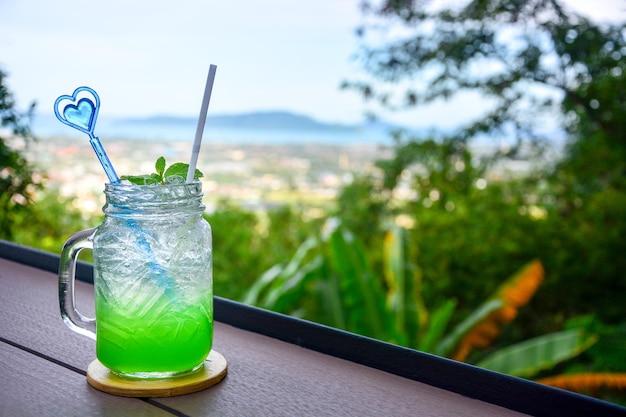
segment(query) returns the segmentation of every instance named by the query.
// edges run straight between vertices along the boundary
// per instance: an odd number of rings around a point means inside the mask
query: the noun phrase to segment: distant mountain
[[[213,128],[261,129],[276,130],[291,130],[351,132],[361,129],[364,125],[356,125],[334,124],[320,122],[308,116],[285,111],[268,111],[266,112],[253,112],[237,114],[221,115],[209,115],[206,122],[207,126]],[[138,125],[136,124],[167,125],[195,125],[197,122],[197,118],[191,117],[181,117],[165,115],[156,116],[141,118],[126,118],[117,120],[118,123]]]
[[[380,120],[363,122],[356,124],[340,124],[320,122],[308,116],[287,111],[259,111],[234,114],[208,115],[205,128],[205,136],[225,142],[281,144],[290,143],[319,143],[336,144],[359,143],[388,143],[390,139],[389,130],[401,127]],[[193,139],[197,125],[197,117],[187,116],[160,115],[147,117],[103,117],[96,122],[95,134],[102,138],[108,138],[162,141],[188,141]],[[63,136],[84,137],[84,133],[66,126],[57,120],[55,116],[50,114],[38,114],[33,121],[33,132],[40,137]]]

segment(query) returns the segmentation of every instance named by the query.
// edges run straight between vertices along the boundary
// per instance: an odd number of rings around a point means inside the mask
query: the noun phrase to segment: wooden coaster
[[[212,350],[204,363],[204,367],[196,372],[181,377],[147,380],[124,378],[113,373],[96,359],[88,366],[87,375],[87,381],[92,387],[111,394],[129,397],[167,397],[187,394],[203,390],[220,382],[227,375],[227,362],[221,354]]]

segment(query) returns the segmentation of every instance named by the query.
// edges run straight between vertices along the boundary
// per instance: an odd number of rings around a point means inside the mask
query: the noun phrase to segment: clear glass
[[[151,185],[109,184],[105,186],[106,204],[103,209],[105,216],[104,222],[91,233],[84,231],[72,236],[64,246],[60,271],[60,295],[62,316],[71,329],[96,339],[96,354],[100,362],[112,371],[122,376],[138,378],[167,378],[189,373],[201,367],[211,349],[213,333],[212,274],[212,242],[210,226],[202,216],[203,211],[201,182],[188,184]],[[73,263],[79,250],[93,247],[95,300],[96,304],[95,335],[92,321],[76,312],[73,293]]]

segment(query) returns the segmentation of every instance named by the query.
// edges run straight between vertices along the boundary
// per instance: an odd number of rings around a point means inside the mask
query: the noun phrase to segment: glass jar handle
[[[68,327],[75,332],[86,336],[94,340],[96,339],[96,328],[95,319],[87,317],[81,314],[76,308],[74,289],[75,285],[75,277],[77,257],[81,250],[86,249],[93,249],[93,237],[96,229],[87,229],[72,235],[65,243],[62,250],[59,268],[59,298],[61,314],[63,320]]]

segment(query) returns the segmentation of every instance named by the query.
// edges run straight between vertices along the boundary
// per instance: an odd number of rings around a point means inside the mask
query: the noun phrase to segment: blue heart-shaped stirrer
[[[93,89],[84,86],[76,89],[71,96],[67,95],[63,95],[57,98],[54,107],[55,114],[59,121],[69,126],[89,135],[91,144],[108,178],[111,183],[118,183],[120,180],[115,171],[100,141],[93,133],[99,109],[100,103],[99,97]]]
[[[55,102],[54,110],[57,118],[63,123],[89,135],[91,144],[111,183],[119,183],[120,180],[112,166],[100,141],[93,133],[100,104],[99,98],[95,91],[88,87],[78,87],[71,96],[65,95],[59,96]],[[139,234],[138,243],[148,258],[152,273],[159,278],[159,282],[167,294],[171,293],[173,286],[173,280],[168,276],[164,267],[160,265],[154,254],[147,238],[148,232],[144,230],[133,220],[128,220],[128,226]]]

